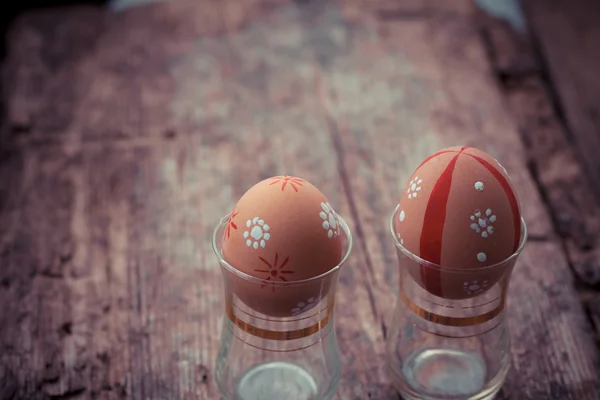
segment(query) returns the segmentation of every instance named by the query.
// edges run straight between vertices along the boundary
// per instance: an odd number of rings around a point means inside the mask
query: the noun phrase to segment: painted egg
[[[309,182],[300,178],[291,176],[276,176],[257,183],[244,194],[235,206],[224,234],[222,250],[224,260],[243,273],[259,279],[258,283],[232,277],[231,284],[237,296],[248,306],[256,311],[275,316],[285,316],[294,315],[309,309],[325,296],[329,280],[319,280],[301,284],[295,283],[323,274],[339,264],[342,258],[342,231],[337,215],[325,195]]]
[[[476,148],[464,146],[446,148],[425,159],[412,175],[402,195],[394,222],[397,237],[403,247],[423,259],[442,267],[441,269],[421,266],[411,269],[411,275],[424,288],[434,295],[446,298],[467,298],[483,292],[492,287],[504,273],[497,267],[481,271],[482,267],[494,265],[507,259],[518,249],[521,237],[521,220],[520,207],[512,182],[506,171],[494,157]],[[442,273],[445,268],[465,270],[465,274]]]

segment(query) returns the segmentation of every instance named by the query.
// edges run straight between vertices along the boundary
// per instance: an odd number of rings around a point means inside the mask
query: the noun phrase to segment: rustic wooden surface
[[[600,16],[600,7],[596,0],[575,0],[567,2],[558,0],[528,0],[523,2],[524,9],[529,18],[533,30],[537,33],[535,38],[539,44],[538,48],[547,64],[547,72],[552,82],[552,90],[556,91],[557,107],[568,129],[569,139],[575,146],[587,172],[595,182],[600,182],[600,161],[597,154],[600,149],[600,81],[597,77],[600,66],[600,26],[597,21]],[[600,202],[600,184],[592,185],[593,192]]]
[[[283,173],[301,176],[321,188],[349,223],[356,237],[354,252],[340,279],[336,321],[345,367],[337,397],[341,399],[398,399],[383,365],[384,339],[395,299],[396,263],[386,226],[405,180],[421,159],[441,147],[463,143],[478,146],[502,160],[518,186],[531,239],[514,272],[509,301],[513,365],[500,399],[598,399],[599,352],[595,338],[598,327],[598,204],[590,187],[598,185],[571,139],[545,83],[546,68],[530,43],[494,21],[482,26],[482,17],[469,1],[305,1],[263,0],[235,1],[181,0],[113,14],[95,7],[76,7],[27,13],[12,26],[2,82],[6,116],[0,138],[0,399],[218,399],[212,373],[223,313],[221,276],[208,241],[215,223],[255,181]]]

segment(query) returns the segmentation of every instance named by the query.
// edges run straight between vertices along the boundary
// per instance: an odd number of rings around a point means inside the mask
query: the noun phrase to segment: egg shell
[[[409,273],[419,286],[436,296],[451,300],[459,300],[474,297],[484,293],[497,283],[498,283],[503,276],[507,276],[517,260],[514,258],[507,262],[489,269],[483,269],[465,270],[458,273],[454,271],[450,272],[443,270],[427,269],[419,262],[408,257],[403,257],[399,254],[402,264],[402,268],[406,268]],[[440,286],[433,284],[427,284],[430,279],[440,279]]]
[[[283,287],[272,286],[259,283],[252,283],[231,273],[227,273],[227,284],[229,288],[245,305],[251,309],[272,317],[284,318],[289,317],[295,317],[311,310],[315,312],[317,311],[316,305],[320,304],[321,300],[326,299],[332,287],[333,277],[328,275],[317,282],[313,282],[297,285],[292,283]]]
[[[306,180],[291,176],[278,176],[263,180],[252,187],[240,198],[233,211],[223,237],[222,253],[224,260],[240,271],[262,280],[259,284],[238,277],[231,280],[232,288],[244,303],[255,310],[268,315],[285,316],[289,314],[301,304],[309,304],[308,300],[322,298],[329,288],[323,286],[329,281],[318,281],[300,285],[295,282],[319,276],[337,266],[342,258],[342,232],[337,215],[323,193]]]
[[[505,272],[504,268],[491,268],[486,271],[478,269],[502,262],[512,255],[518,248],[521,236],[520,206],[511,180],[506,171],[494,157],[478,149],[467,146],[445,148],[430,156],[414,171],[402,195],[394,225],[399,240],[406,249],[423,259],[440,267],[428,266],[409,267],[412,276],[420,285],[433,294],[445,298],[466,298],[483,292],[493,286]],[[459,269],[468,272],[458,274],[446,273],[443,269]]]

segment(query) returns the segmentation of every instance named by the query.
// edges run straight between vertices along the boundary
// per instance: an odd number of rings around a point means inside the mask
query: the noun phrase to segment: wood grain
[[[577,0],[568,2],[556,0],[547,1],[531,0],[522,2],[530,24],[536,33],[536,38],[539,43],[540,51],[546,61],[553,86],[560,98],[559,108],[564,114],[572,140],[587,172],[593,182],[600,183],[600,163],[597,156],[600,146],[600,83],[597,78],[597,72],[600,68],[600,56],[598,52],[600,29],[596,21],[600,15],[600,6],[595,0]],[[600,202],[600,185],[594,184],[592,189]]]
[[[502,396],[512,399],[593,399],[598,355],[590,325],[582,310],[565,257],[526,164],[527,155],[501,95],[467,1],[447,3],[413,0],[398,7],[395,2],[297,2],[257,0],[244,2],[179,0],[112,14],[97,8],[76,7],[26,14],[13,26],[4,78],[9,138],[0,159],[0,303],[7,305],[0,318],[0,398],[218,399],[212,372],[223,315],[221,275],[208,241],[215,223],[255,181],[277,174],[295,174],[316,184],[348,222],[356,238],[353,254],[340,276],[336,324],[345,364],[338,399],[397,399],[383,364],[384,339],[395,299],[396,255],[385,227],[406,179],[421,159],[440,147],[461,143],[479,146],[502,160],[520,189],[524,212],[533,239],[516,268],[509,306],[513,343],[513,369]]]
[[[594,180],[586,174],[584,163],[578,155],[573,141],[569,135],[567,125],[557,109],[561,100],[558,93],[549,88],[547,64],[535,50],[535,44],[528,35],[521,35],[511,30],[506,23],[480,15],[480,28],[491,55],[504,54],[501,58],[492,57],[494,68],[505,95],[510,112],[515,117],[529,155],[529,168],[540,189],[546,206],[550,209],[556,231],[560,236],[570,264],[576,276],[576,283],[587,314],[594,329],[597,343],[600,337],[598,278],[600,274],[600,257],[598,239],[598,224],[600,212],[600,205],[592,190],[586,189],[593,185]],[[529,68],[523,69],[507,65],[506,60],[528,60]],[[598,391],[597,387],[591,386],[590,390]]]
[[[580,190],[594,186],[578,159],[574,150],[567,139],[561,124],[552,111],[552,104],[546,87],[539,76],[509,83],[507,94],[511,109],[516,116],[532,150],[530,154],[534,163],[536,175],[543,186],[554,215],[558,232],[563,238],[574,269],[581,281],[592,287],[600,285],[600,206],[591,190]]]
[[[542,193],[544,201],[551,211],[555,228],[561,238],[571,265],[579,282],[590,295],[597,293],[600,282],[600,244],[598,240],[600,233],[600,203],[589,188],[594,185],[594,180],[586,172],[584,163],[578,155],[574,142],[570,138],[566,122],[556,110],[557,105],[560,101],[556,93],[552,91],[546,79],[545,64],[534,51],[534,45],[529,36],[516,34],[504,23],[481,16],[481,29],[492,54],[504,54],[505,59],[529,59],[531,67],[525,72],[516,68],[507,67],[501,60],[494,59],[493,65],[505,94],[509,109],[516,119],[529,154],[529,168]],[[584,298],[590,296],[584,293]],[[595,325],[597,331],[600,326]]]
[[[548,215],[527,169],[527,157],[515,124],[505,107],[478,32],[470,20],[471,10],[468,2],[445,3],[446,8],[435,2],[421,2],[409,14],[427,15],[425,19],[399,23],[386,22],[361,50],[373,58],[377,55],[377,63],[354,61],[361,76],[344,74],[350,67],[344,64],[330,71],[322,80],[325,94],[324,107],[336,122],[334,133],[340,136],[345,151],[350,190],[354,195],[358,218],[364,230],[364,238],[375,273],[375,285],[390,297],[392,293],[386,282],[394,281],[394,264],[392,246],[382,227],[397,201],[397,197],[408,176],[423,158],[440,147],[463,143],[478,146],[496,156],[510,171],[524,201],[524,214],[531,228],[532,237],[545,245],[529,244],[528,254],[517,268],[510,298],[511,322],[515,361],[511,379],[503,391],[511,398],[596,398],[598,354],[591,336],[591,329],[574,289],[567,262],[553,233]],[[578,344],[566,351],[539,347],[531,354],[534,335],[546,335],[549,330],[555,330],[555,337],[576,335]],[[570,292],[567,309],[558,305],[554,293],[541,291],[540,284],[528,277],[539,274],[545,275],[547,285],[555,290]],[[553,366],[546,364],[558,354],[568,355],[564,363],[582,365],[577,379],[557,363]],[[530,315],[552,313],[563,308],[563,316],[571,320],[556,324],[542,317],[532,323]],[[389,315],[393,299],[389,297],[377,305],[378,315]],[[537,372],[544,369],[563,375],[555,380]],[[527,356],[521,356],[520,344],[530,348]],[[560,388],[560,397],[554,392]]]
[[[592,288],[600,283],[600,257],[598,240],[600,233],[600,203],[590,188],[595,185],[593,176],[588,176],[584,161],[580,158],[574,141],[570,138],[567,124],[556,111],[557,104],[561,101],[549,86],[544,77],[546,73],[543,61],[536,57],[533,45],[529,37],[516,34],[505,25],[497,21],[488,20],[483,28],[493,53],[514,54],[513,58],[530,59],[536,66],[529,69],[529,73],[523,74],[514,69],[508,69],[496,62],[494,66],[504,88],[511,113],[515,116],[526,145],[529,150],[530,168],[541,188],[545,200],[552,211],[555,227],[565,242],[571,263],[579,279]]]
[[[71,202],[62,221],[44,220],[66,229],[73,242],[73,269],[78,281],[72,286],[57,278],[58,290],[42,285],[27,292],[35,299],[52,296],[57,290],[67,297],[52,309],[31,310],[30,315],[62,316],[69,328],[66,340],[41,334],[30,339],[39,346],[50,340],[58,350],[44,357],[29,355],[18,340],[14,345],[23,362],[10,365],[10,374],[23,377],[11,386],[14,398],[98,396],[108,398],[217,398],[212,372],[217,350],[222,316],[221,275],[208,243],[215,223],[254,182],[268,176],[293,172],[321,187],[343,215],[348,214],[346,200],[337,176],[335,150],[323,133],[326,123],[310,109],[312,91],[297,92],[306,83],[302,74],[288,74],[302,53],[264,64],[262,59],[274,50],[261,48],[257,39],[269,34],[260,24],[238,34],[236,25],[249,19],[252,11],[240,10],[226,3],[213,11],[212,27],[174,37],[169,28],[199,12],[190,2],[149,8],[117,16],[98,15],[105,25],[92,50],[66,70],[59,69],[47,84],[58,88],[68,80],[75,83],[73,90],[86,88],[53,120],[47,110],[49,89],[33,95],[25,89],[31,78],[27,71],[53,76],[43,59],[33,68],[19,68],[10,97],[16,101],[9,108],[9,122],[32,121],[28,133],[13,137],[24,157],[34,163],[42,152],[65,166],[61,171],[72,190],[61,195]],[[339,333],[346,366],[339,394],[340,398],[362,398],[370,393],[396,397],[393,390],[382,380],[384,367],[379,361],[383,346],[370,306],[371,289],[351,273],[364,258],[359,247],[340,282],[338,324],[348,327]],[[36,44],[46,36],[38,25],[25,20],[15,30],[34,36]],[[32,212],[39,213],[53,203],[55,195],[50,189],[34,195],[38,202]],[[68,358],[65,348],[75,335],[82,344],[76,353],[76,368],[61,360]],[[44,385],[43,367],[54,362],[52,386]],[[23,324],[8,324],[4,334],[13,338]],[[48,44],[69,49],[69,34]],[[299,11],[292,5],[283,16],[293,23]],[[57,331],[55,324],[41,320],[42,333]],[[49,231],[31,229],[31,235],[42,242]],[[18,49],[13,62],[34,62]],[[32,171],[34,181],[45,179],[36,165]],[[53,122],[60,118],[68,130],[54,129]],[[267,12],[261,18],[272,23],[279,22]],[[147,42],[149,25],[157,41]],[[79,309],[79,319],[69,317],[72,309]],[[23,193],[17,187],[7,186],[7,190]],[[140,29],[140,35],[125,34]]]

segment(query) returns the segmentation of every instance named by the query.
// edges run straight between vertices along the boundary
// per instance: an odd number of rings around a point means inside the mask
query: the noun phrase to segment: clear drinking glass
[[[504,261],[488,267],[466,270],[445,268],[428,262],[411,253],[398,241],[393,222],[397,216],[398,206],[390,219],[390,230],[396,244],[399,266],[399,292],[391,326],[386,341],[386,350],[387,363],[395,386],[405,399],[434,400],[475,400],[492,399],[497,393],[505,380],[510,364],[510,341],[506,316],[506,296],[513,267],[527,240],[526,222],[521,218],[521,238],[518,250]],[[420,277],[438,274],[451,296],[444,298],[432,294],[425,289]]]
[[[339,271],[351,252],[352,237],[345,221],[338,216],[342,232],[343,258],[339,264],[320,276],[300,281],[283,282],[269,281],[248,275],[226,262],[222,257],[221,240],[228,221],[228,214],[220,222],[214,231],[212,242],[214,251],[219,260],[224,281],[225,313],[220,344],[216,362],[215,375],[220,393],[225,400],[313,400],[330,399],[336,391],[341,373],[341,357],[334,327],[334,300]],[[276,302],[279,311],[277,316],[267,315],[257,311],[264,302]]]

